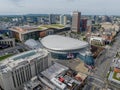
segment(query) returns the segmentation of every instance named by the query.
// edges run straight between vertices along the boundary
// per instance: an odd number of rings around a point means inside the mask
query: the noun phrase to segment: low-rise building
[[[120,59],[118,58],[114,58],[116,59],[113,59],[111,68],[112,68],[114,69],[110,71],[109,74],[108,78],[109,82],[113,84],[114,86],[119,85],[120,85]]]
[[[115,30],[117,33],[118,31],[119,33],[120,29],[119,25],[108,22],[103,22],[105,23],[101,23],[101,27],[105,29],[106,30]]]
[[[47,79],[50,84],[47,85],[53,84],[52,85],[51,89],[52,88],[54,87],[54,89],[52,90],[57,90],[55,89],[62,90],[77,90],[81,88],[84,83],[84,82],[87,77],[87,75],[75,72],[76,71],[71,70],[67,67],[57,63],[55,63],[47,69],[40,73],[43,75],[42,78],[43,79],[44,77],[45,81]]]
[[[63,31],[67,31],[71,29],[69,27],[65,27],[62,25],[56,24],[52,24],[54,25],[47,25],[33,26],[28,26],[28,25],[16,27],[16,26],[11,27],[9,30],[10,30],[12,35],[11,36],[18,40],[22,42],[24,42],[29,39],[33,39],[37,40],[41,37],[43,37],[49,35],[55,34]]]
[[[0,40],[0,44],[5,44],[11,46],[9,47],[14,47],[15,45],[15,39],[13,38],[7,38]]]
[[[95,45],[101,45],[99,46],[105,45],[105,40],[101,37],[97,37],[94,36],[90,37],[90,44]]]
[[[42,88],[41,83],[38,79],[36,75],[35,77],[34,77],[28,82],[24,84],[23,90],[41,90]]]

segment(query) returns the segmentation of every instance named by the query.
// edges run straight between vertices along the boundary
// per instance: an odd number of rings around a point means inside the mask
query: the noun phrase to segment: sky
[[[120,15],[120,0],[0,0],[0,15],[11,15],[18,14],[16,15],[23,14],[47,14],[51,13],[56,14],[70,14],[74,11],[79,11],[83,14],[86,15],[90,15],[88,14],[93,15]]]

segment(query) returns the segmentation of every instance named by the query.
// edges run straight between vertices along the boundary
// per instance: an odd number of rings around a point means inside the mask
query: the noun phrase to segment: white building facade
[[[25,52],[21,54],[19,54],[10,58],[9,59],[4,61],[0,66],[0,85],[2,89],[7,90],[21,90],[23,86],[24,83],[28,81],[33,77],[39,74],[39,73],[47,68],[48,68],[49,64],[48,60],[48,56],[49,56],[47,51],[45,50],[40,49],[38,50],[33,50]]]
[[[102,37],[98,37],[92,36],[94,37],[90,37],[90,42],[89,40],[90,44],[95,45],[105,45],[105,41]]]

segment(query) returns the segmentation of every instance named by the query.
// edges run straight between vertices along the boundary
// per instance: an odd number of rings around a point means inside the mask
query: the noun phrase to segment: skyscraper
[[[65,25],[67,24],[67,16],[63,15],[60,15],[60,24]]]
[[[78,32],[76,33],[80,32],[80,21],[81,13],[77,11],[75,11],[73,12],[72,21],[72,26],[71,30],[74,32]]]
[[[81,31],[84,32],[87,30],[87,19],[83,18],[85,19],[81,19]]]
[[[56,22],[56,16],[54,14],[50,14],[49,17],[49,24],[55,24]]]

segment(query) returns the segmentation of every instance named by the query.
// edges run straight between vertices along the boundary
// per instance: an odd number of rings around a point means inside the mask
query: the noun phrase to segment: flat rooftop
[[[51,79],[55,77],[59,74],[63,72],[64,71],[68,70],[69,68],[58,63],[53,64],[51,67],[50,67],[42,72],[41,72],[44,76],[50,80]]]
[[[84,41],[82,41],[68,37],[66,37],[58,35],[50,35],[45,37],[41,40],[41,42],[45,48],[53,50],[57,50],[61,51],[64,50],[62,51],[71,50],[78,50],[86,47],[90,45],[86,42]]]
[[[93,36],[89,39],[94,40],[95,39],[96,40],[100,40],[100,41],[104,40],[104,38],[95,36]]]
[[[37,49],[39,50],[33,50],[21,53],[13,56],[9,58],[7,58],[7,59],[0,63],[0,72],[2,72],[3,73],[8,71],[14,68],[20,67],[22,65],[26,65],[24,64],[30,63],[30,62],[35,60],[35,58],[42,58],[48,55],[48,52],[47,51],[42,49]]]
[[[36,53],[36,51],[32,51],[24,53],[23,53],[12,57],[8,59],[16,60],[23,59],[25,59],[27,57],[28,58],[35,55]]]
[[[120,78],[116,77],[118,73],[120,76],[120,73],[112,72],[111,72],[108,78],[109,80],[117,83],[120,84]]]
[[[77,72],[71,69],[70,69],[67,67],[58,63],[55,63],[47,69],[45,70],[41,73],[42,75],[42,77],[41,78],[45,80],[46,80],[46,79],[50,81],[50,84],[46,84],[46,85],[50,85],[51,84],[55,86],[53,87],[56,87],[60,89],[61,90],[79,90],[77,89],[78,87],[78,86],[82,85],[82,84],[87,77],[87,75],[81,73],[77,73]]]

